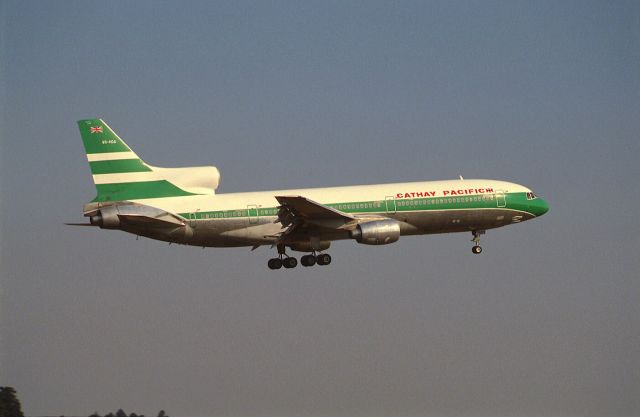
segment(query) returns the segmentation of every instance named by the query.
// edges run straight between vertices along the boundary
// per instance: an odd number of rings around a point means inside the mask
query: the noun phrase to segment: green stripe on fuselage
[[[543,215],[548,209],[543,199],[528,200],[525,193],[509,193],[504,195],[506,207],[499,207],[494,194],[475,195],[460,197],[442,197],[407,199],[363,201],[359,202],[330,203],[325,205],[346,213],[355,214],[383,214],[409,212],[424,211],[486,209],[494,208],[515,210],[529,213],[535,216]],[[180,213],[181,217],[201,220],[238,218],[249,217],[249,213],[247,208],[216,211],[199,211],[195,213]],[[257,209],[258,217],[272,217],[277,216],[278,207],[268,207]],[[255,209],[252,209],[252,216],[255,217]],[[392,208],[395,200],[395,210]]]
[[[91,173],[94,175],[103,174],[121,173],[138,172],[148,172],[152,171],[149,167],[140,160],[141,159],[130,159],[110,160],[90,162]]]

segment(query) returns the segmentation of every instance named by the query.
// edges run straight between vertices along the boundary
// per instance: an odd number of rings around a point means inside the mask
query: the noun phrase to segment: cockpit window
[[[538,197],[532,192],[527,192],[526,195],[528,200],[536,199]]]

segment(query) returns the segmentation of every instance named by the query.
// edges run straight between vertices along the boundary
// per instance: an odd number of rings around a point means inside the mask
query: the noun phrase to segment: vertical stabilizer
[[[97,195],[93,202],[100,202],[121,201],[142,199],[187,196],[199,194],[213,193],[219,181],[219,173],[215,167],[189,168],[159,168],[148,165],[101,119],[78,120],[78,124],[93,178],[97,191]]]

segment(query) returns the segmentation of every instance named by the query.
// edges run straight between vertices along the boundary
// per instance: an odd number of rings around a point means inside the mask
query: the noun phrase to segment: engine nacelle
[[[111,206],[103,207],[98,212],[98,213],[90,217],[90,223],[104,229],[120,229],[120,219],[118,216],[118,209],[116,205]]]
[[[400,226],[397,221],[390,219],[386,219],[384,220],[378,220],[370,221],[358,224],[357,228],[351,232],[351,238],[355,239],[358,243],[370,245],[381,245],[393,243],[399,240],[400,234]]]
[[[125,203],[101,207],[90,216],[90,223],[104,229],[117,229],[138,235],[166,241],[182,243],[187,242],[195,235],[194,230],[181,218],[175,215],[154,207],[138,204]]]

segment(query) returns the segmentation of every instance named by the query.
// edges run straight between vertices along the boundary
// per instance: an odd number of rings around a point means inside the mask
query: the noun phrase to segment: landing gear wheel
[[[297,259],[292,257],[289,257],[282,260],[282,262],[283,266],[288,269],[294,268],[296,267],[298,263]]]
[[[318,265],[329,265],[331,262],[331,256],[328,254],[321,254],[316,257],[316,258]]]
[[[276,270],[276,269],[280,269],[283,265],[283,263],[281,259],[277,258],[271,258],[273,259],[269,259],[268,264],[269,269]]]
[[[472,249],[473,254],[479,254],[482,252],[482,248],[480,245],[480,236],[486,233],[485,232],[484,230],[473,230],[472,233],[473,237],[471,241],[475,243],[475,244]]]
[[[314,255],[310,254],[308,255],[302,256],[300,262],[303,266],[308,267],[310,267],[316,264],[316,258]]]

